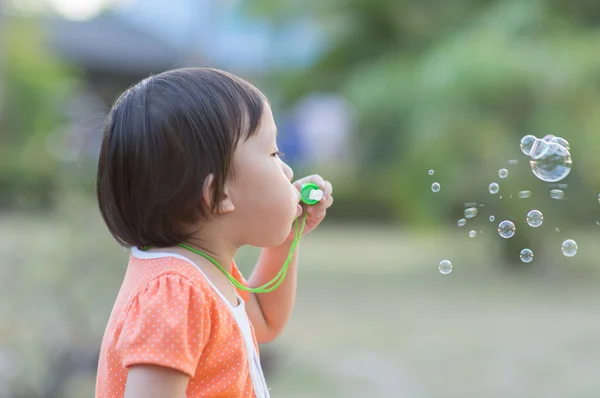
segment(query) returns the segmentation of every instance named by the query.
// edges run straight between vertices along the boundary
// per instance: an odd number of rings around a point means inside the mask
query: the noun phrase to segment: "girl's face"
[[[260,247],[272,247],[282,244],[289,235],[293,222],[301,213],[299,192],[291,183],[293,176],[292,169],[279,158],[276,140],[277,131],[270,106],[265,104],[259,130],[250,138],[239,145],[234,154],[233,161],[233,168],[235,176],[228,184],[228,193],[234,208],[233,214],[236,232],[241,237],[242,243]]]

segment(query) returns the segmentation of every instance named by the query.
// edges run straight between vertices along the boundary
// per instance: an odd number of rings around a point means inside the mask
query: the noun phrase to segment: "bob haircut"
[[[140,247],[146,246],[165,247],[176,245],[188,238],[184,227],[207,217],[216,210],[226,179],[231,177],[232,157],[239,141],[249,138],[258,130],[266,99],[260,91],[249,83],[227,72],[206,68],[182,68],[168,71],[148,78],[134,85],[119,96],[108,115],[103,135],[98,163],[96,191],[100,212],[110,232],[120,245]],[[212,209],[203,201],[203,187],[205,179],[212,173],[214,178]]]

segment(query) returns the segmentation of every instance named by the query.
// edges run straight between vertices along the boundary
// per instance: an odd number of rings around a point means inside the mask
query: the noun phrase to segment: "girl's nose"
[[[284,173],[289,180],[290,181],[292,181],[293,177],[294,174],[292,169],[286,163],[282,161],[282,166]]]

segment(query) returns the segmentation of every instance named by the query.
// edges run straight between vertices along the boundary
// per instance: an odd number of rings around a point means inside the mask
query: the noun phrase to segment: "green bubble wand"
[[[278,288],[286,277],[288,267],[297,246],[304,232],[307,215],[306,213],[301,216],[301,220],[297,218],[294,224],[295,228],[294,238],[292,242],[288,256],[279,272],[272,280],[261,286],[254,288],[246,287],[236,279],[222,266],[214,259],[209,255],[181,242],[178,246],[197,254],[205,258],[218,268],[228,279],[238,289],[255,293],[268,293],[273,291]],[[315,183],[306,183],[302,185],[300,193],[302,202],[308,205],[313,205],[319,202],[323,196],[323,192]]]

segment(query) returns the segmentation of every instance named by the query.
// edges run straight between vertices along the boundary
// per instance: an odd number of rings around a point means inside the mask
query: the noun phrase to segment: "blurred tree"
[[[360,197],[361,181],[368,181],[376,201],[394,212],[388,215],[407,222],[439,224],[441,219],[454,223],[457,209],[466,201],[490,201],[487,186],[509,159],[518,159],[520,163],[511,177],[515,190],[539,181],[531,181],[526,158],[519,152],[519,138],[530,132],[541,137],[549,133],[563,136],[571,142],[576,168],[564,182],[575,188],[596,185],[599,158],[600,136],[595,132],[600,102],[600,59],[594,53],[600,40],[597,21],[600,16],[600,3],[587,0],[565,2],[558,0],[458,0],[454,1],[426,0],[361,0],[313,2],[277,2],[262,0],[256,10],[271,13],[277,23],[306,14],[321,23],[328,49],[313,66],[300,73],[282,73],[279,79],[282,95],[290,105],[311,91],[331,91],[343,94],[354,104],[359,122],[355,142],[357,167],[347,179],[346,198],[337,193],[335,205]],[[434,196],[429,189],[434,178],[443,184],[440,193]],[[352,210],[352,218],[364,206],[341,206]],[[435,169],[434,177],[428,177],[427,169]],[[509,211],[517,205],[509,204],[502,211]],[[543,183],[540,192],[548,188]]]
[[[47,207],[51,204],[52,192],[56,185],[60,174],[59,164],[47,151],[47,138],[50,132],[62,126],[66,119],[63,107],[70,92],[77,82],[77,73],[59,60],[45,45],[42,32],[34,19],[6,18],[1,28],[2,47],[4,51],[3,82],[3,107],[0,125],[0,207],[10,207],[30,203],[37,207]]]

